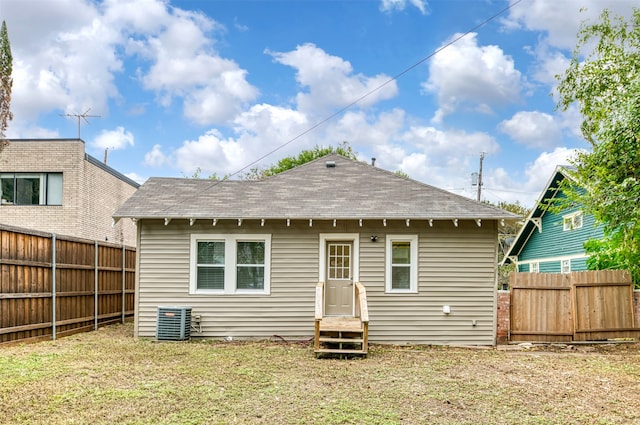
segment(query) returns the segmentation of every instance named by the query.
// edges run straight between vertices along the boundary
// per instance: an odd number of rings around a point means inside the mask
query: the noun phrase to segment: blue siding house
[[[541,194],[534,207],[514,241],[510,246],[501,264],[516,263],[518,272],[563,273],[587,270],[586,257],[583,245],[588,239],[601,239],[603,235],[602,225],[596,224],[593,216],[583,213],[579,207],[568,208],[558,213],[550,211],[545,208],[551,200],[561,198],[565,196],[559,188],[560,183],[569,177],[567,173],[567,168],[558,166]]]

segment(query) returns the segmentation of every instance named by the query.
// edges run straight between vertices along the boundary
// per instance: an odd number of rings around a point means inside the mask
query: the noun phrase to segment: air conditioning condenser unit
[[[157,314],[157,319],[156,340],[170,340],[175,341],[190,340],[191,323],[191,307],[162,306],[164,307],[158,307]]]

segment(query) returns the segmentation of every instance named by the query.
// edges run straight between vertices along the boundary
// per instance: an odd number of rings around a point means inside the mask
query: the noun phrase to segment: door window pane
[[[328,245],[329,257],[328,275],[330,279],[351,279],[351,261],[350,263],[351,248],[351,244],[336,244],[332,243]]]

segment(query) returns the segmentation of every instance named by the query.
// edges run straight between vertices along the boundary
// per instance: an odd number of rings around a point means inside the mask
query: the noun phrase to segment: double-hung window
[[[0,173],[0,205],[62,205],[62,173]]]
[[[191,239],[191,262],[190,293],[195,294],[217,293],[222,294],[269,294],[270,288],[270,255],[271,235],[204,235],[192,234]]]
[[[416,293],[418,290],[418,235],[387,235],[386,240],[386,292],[395,293]]]
[[[582,228],[583,224],[583,216],[582,211],[577,211],[577,212],[563,216],[563,231],[567,231]]]

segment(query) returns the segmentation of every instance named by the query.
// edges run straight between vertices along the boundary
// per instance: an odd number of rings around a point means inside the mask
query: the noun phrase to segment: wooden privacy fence
[[[640,338],[640,328],[636,327],[636,320],[634,316],[634,303],[633,286],[630,275],[627,271],[613,270],[576,272],[567,274],[533,273],[511,273],[510,278],[510,341],[552,342],[593,341],[622,338]]]
[[[97,329],[99,326],[119,321],[123,322],[134,314],[135,270],[135,248],[22,229],[0,225],[0,343],[46,339],[54,339],[74,333]]]

